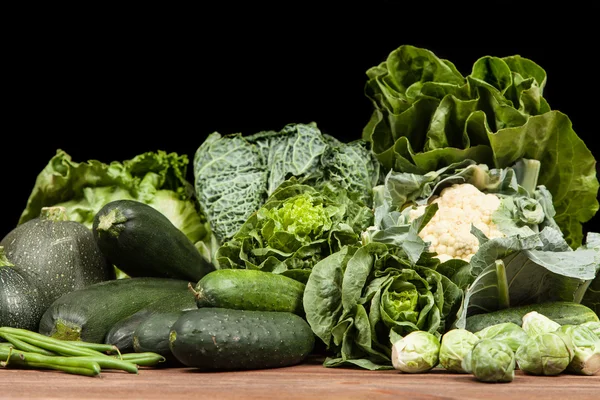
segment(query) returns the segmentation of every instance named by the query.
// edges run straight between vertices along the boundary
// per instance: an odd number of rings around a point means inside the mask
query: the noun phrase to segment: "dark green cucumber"
[[[171,352],[183,365],[206,370],[238,370],[261,369],[289,366],[301,363],[312,352],[315,342],[314,335],[308,323],[301,317],[291,312],[240,310],[220,308],[215,307],[186,311],[172,326],[169,339]]]
[[[489,326],[500,323],[511,322],[521,326],[523,316],[531,311],[535,311],[547,317],[561,325],[571,324],[576,325],[592,321],[599,321],[598,315],[588,307],[578,303],[559,301],[550,302],[512,307],[487,313],[473,315],[466,318],[466,329],[472,332],[477,332]]]
[[[39,326],[39,332],[48,336],[68,340],[80,340],[97,343],[103,343],[107,332],[119,321],[133,314],[158,299],[188,290],[188,281],[166,278],[140,277],[119,279],[98,283],[66,294],[54,301],[42,316]]]
[[[198,308],[203,307],[215,307],[263,311],[285,311],[303,315],[303,296],[305,285],[295,279],[282,275],[259,270],[241,269],[222,269],[211,272],[198,281],[193,290]]]
[[[175,311],[155,312],[145,318],[136,328],[133,334],[133,351],[137,353],[150,352],[162,355],[165,359],[164,366],[180,366],[181,364],[174,356],[171,351],[169,339],[170,332],[173,325],[187,310],[179,310]],[[196,309],[195,304],[193,309]]]
[[[131,277],[162,277],[178,279],[184,279],[196,282],[206,274],[214,269],[213,264],[205,258],[186,235],[179,229],[161,212],[149,205],[135,200],[117,200],[105,204],[97,213],[94,218],[92,230],[101,251],[116,267]]]
[[[134,348],[133,344],[134,332],[141,323],[152,315],[191,309],[197,309],[194,296],[188,291],[178,291],[161,298],[154,301],[133,314],[119,321],[109,330],[104,339],[105,343],[114,345],[122,352],[133,352]],[[168,343],[168,329],[165,335]]]

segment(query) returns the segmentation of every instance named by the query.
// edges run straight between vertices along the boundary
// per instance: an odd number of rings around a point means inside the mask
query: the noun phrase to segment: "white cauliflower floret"
[[[470,232],[472,224],[478,228],[490,239],[505,236],[492,221],[492,214],[500,205],[500,200],[495,194],[486,194],[480,191],[474,185],[466,184],[455,184],[442,190],[439,196],[432,200],[432,203],[437,203],[439,208],[435,215],[421,231],[419,235],[422,239],[430,244],[429,251],[436,252],[441,263],[451,259],[461,259],[467,261],[479,250],[479,240]],[[408,219],[412,220],[423,214],[426,206],[419,206],[410,211]]]

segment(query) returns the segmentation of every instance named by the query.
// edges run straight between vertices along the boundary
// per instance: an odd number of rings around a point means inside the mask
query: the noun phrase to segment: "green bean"
[[[101,370],[100,366],[97,362],[88,360],[78,360],[77,357],[49,356],[36,353],[31,353],[0,346],[0,348],[0,357],[6,360],[0,364],[5,367],[14,366],[29,368],[49,369],[58,370],[73,374],[92,376],[100,374]]]
[[[122,353],[122,360],[128,361],[136,364],[139,366],[153,366],[162,362],[166,361],[165,357],[157,353],[149,352],[142,352],[138,353],[132,352],[134,353]]]
[[[37,346],[35,346],[24,341],[13,335],[5,333],[0,333],[0,337],[1,336],[11,344],[12,344],[15,349],[30,352],[51,356],[52,355],[57,355],[56,353],[46,350]]]
[[[125,361],[115,357],[102,357],[72,356],[71,359],[75,359],[83,361],[87,361],[96,362],[100,365],[101,369],[113,369],[122,370],[131,373],[138,374],[138,368],[136,364],[130,361]]]
[[[75,340],[63,340],[63,342],[69,344],[102,352],[107,353],[120,353],[120,352],[117,346],[111,344],[99,343],[88,342]]]
[[[25,362],[19,361],[17,362],[11,362],[11,365],[16,366],[29,368],[36,369],[49,369],[56,370],[64,372],[71,374],[89,376],[96,376],[100,374],[100,370],[99,366],[95,367],[83,367],[85,366],[74,367],[58,364],[53,364],[30,362]]]
[[[20,335],[14,335],[20,339],[34,345],[56,353],[63,356],[107,356],[106,354],[90,349],[74,346],[69,344],[61,343],[55,343],[51,341],[37,337],[32,337]]]
[[[113,353],[115,352],[119,353],[119,349],[115,345],[102,343],[97,343],[75,340],[65,340],[52,338],[48,336],[32,331],[20,328],[4,327],[0,327],[0,334],[4,332],[9,334],[16,335],[28,336],[37,337],[41,339],[50,339],[56,343],[65,343],[69,345],[72,345],[98,351],[99,352]]]
[[[66,341],[54,338],[35,332],[16,328],[0,327],[0,333],[8,333],[28,343],[47,350],[66,356],[109,356],[101,352],[91,349],[70,344]]]

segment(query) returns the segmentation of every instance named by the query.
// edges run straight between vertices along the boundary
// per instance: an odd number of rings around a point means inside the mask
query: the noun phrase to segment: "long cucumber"
[[[196,298],[197,307],[217,307],[235,309],[262,311],[281,311],[290,312],[300,315],[304,314],[303,303],[304,284],[292,278],[278,274],[259,270],[241,269],[222,269],[211,272],[198,281],[195,288],[190,287]]]
[[[598,315],[588,307],[581,304],[572,302],[557,301],[555,302],[550,302],[526,305],[512,307],[492,312],[473,315],[466,318],[466,329],[472,332],[477,332],[489,326],[494,325],[499,323],[512,322],[520,326],[522,325],[522,319],[524,315],[532,311],[536,311],[541,314],[562,325],[569,324],[578,325],[586,322],[599,321]]]

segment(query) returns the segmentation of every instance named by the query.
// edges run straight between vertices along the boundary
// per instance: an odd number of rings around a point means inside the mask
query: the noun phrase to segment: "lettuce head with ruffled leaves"
[[[385,169],[421,175],[467,159],[496,168],[506,168],[523,158],[541,161],[539,181],[551,193],[556,214],[554,218],[568,244],[573,248],[580,246],[583,239],[582,224],[590,220],[599,209],[598,195],[599,184],[596,174],[596,161],[591,152],[573,129],[570,119],[559,111],[552,109],[542,94],[547,82],[546,71],[533,61],[518,55],[506,57],[485,56],[477,60],[468,76],[463,76],[451,61],[439,58],[432,51],[408,45],[404,45],[390,52],[386,60],[367,70],[365,94],[373,106],[372,116],[363,130],[363,138],[371,143],[374,153]]]
[[[79,222],[91,229],[94,216],[108,202],[121,199],[135,200],[148,204],[162,213],[179,229],[210,259],[210,249],[214,246],[210,228],[196,201],[193,185],[186,180],[187,169],[189,161],[187,155],[182,155],[172,152],[159,151],[142,153],[129,160],[106,163],[94,159],[82,162],[73,161],[71,156],[59,148],[46,166],[38,175],[18,223],[21,224],[38,216],[43,206],[64,206],[69,220]]]

